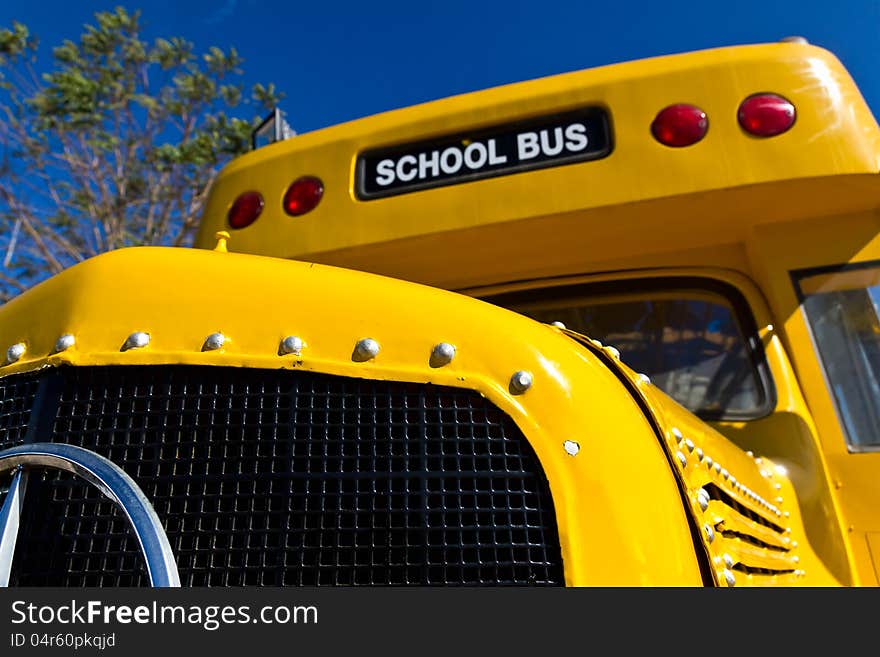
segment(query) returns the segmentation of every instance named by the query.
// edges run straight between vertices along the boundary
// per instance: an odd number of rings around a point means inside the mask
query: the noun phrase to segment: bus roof
[[[247,228],[232,230],[228,250],[326,263],[418,281],[452,289],[591,269],[590,263],[652,250],[739,241],[752,224],[880,207],[880,129],[853,81],[833,54],[815,46],[789,42],[723,48],[617,64],[483,90],[371,116],[271,144],[236,159],[221,172],[210,193],[195,246],[213,249],[215,231],[228,230],[227,213],[234,200],[245,191],[258,191],[266,201],[260,217]],[[757,93],[776,93],[794,103],[797,118],[790,130],[773,138],[746,135],[736,119],[741,101]],[[705,110],[709,124],[705,137],[689,147],[662,146],[652,135],[651,124],[661,109],[682,102]],[[290,183],[306,175],[322,180],[324,195],[315,209],[299,217],[285,214],[282,201]]]

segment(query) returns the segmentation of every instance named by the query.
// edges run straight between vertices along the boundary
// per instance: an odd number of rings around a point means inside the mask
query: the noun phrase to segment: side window
[[[850,445],[859,448],[869,447],[876,448],[880,443],[880,310],[880,263],[867,263],[794,273],[794,279],[819,357]]]
[[[503,295],[486,300],[524,314],[542,322],[562,321],[565,327],[618,348],[622,361],[635,370],[647,374],[658,387],[684,406],[704,419],[749,419],[765,416],[770,410],[769,382],[752,321],[744,331],[740,299],[733,300],[713,284],[711,289],[667,281],[650,280],[621,283],[574,286]]]

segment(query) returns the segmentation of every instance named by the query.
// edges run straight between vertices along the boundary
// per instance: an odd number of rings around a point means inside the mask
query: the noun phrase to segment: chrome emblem
[[[8,586],[19,528],[20,515],[24,506],[28,475],[31,469],[52,469],[70,472],[100,491],[124,513],[140,545],[151,587],[180,587],[180,579],[172,550],[159,518],[148,499],[133,480],[119,467],[104,457],[83,448],[65,444],[43,443],[31,443],[0,451],[0,473],[15,470],[13,478],[0,510],[0,586]]]

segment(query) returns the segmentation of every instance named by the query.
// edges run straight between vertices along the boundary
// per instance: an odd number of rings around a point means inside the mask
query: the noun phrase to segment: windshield
[[[707,283],[655,279],[647,281],[630,281],[625,283],[580,285],[501,295],[486,300],[517,311],[543,322],[561,322],[568,328],[615,347],[620,353],[622,361],[635,370],[648,375],[654,383],[675,400],[704,419],[748,419],[765,416],[769,409],[767,387],[759,369],[759,356],[752,349],[754,329],[744,330],[729,293]]]
[[[808,273],[796,276],[806,316],[849,443],[855,447],[880,446],[880,324],[877,311],[880,304],[880,264],[850,266],[831,271]]]

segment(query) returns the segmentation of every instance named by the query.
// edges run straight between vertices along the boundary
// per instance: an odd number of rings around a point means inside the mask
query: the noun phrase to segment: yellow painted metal
[[[880,451],[855,452],[850,450],[818,357],[790,275],[792,271],[817,267],[880,260],[880,214],[875,210],[862,212],[805,218],[792,226],[772,225],[756,227],[754,237],[749,244],[749,256],[754,265],[756,279],[764,291],[775,316],[780,337],[788,352],[817,428],[821,447],[828,464],[829,477],[840,505],[841,519],[850,538],[856,567],[862,582],[877,585],[878,580],[868,542],[869,535],[880,531]]]
[[[843,583],[832,574],[810,545],[798,502],[798,497],[785,467],[765,457],[744,451],[690,413],[602,348],[584,337],[583,342],[608,364],[617,368],[626,378],[630,387],[643,401],[662,432],[676,472],[686,490],[691,512],[697,523],[703,545],[711,560],[713,574],[718,585],[756,586],[779,585],[836,586]],[[703,510],[700,502],[701,491],[719,491]]]
[[[700,585],[702,581],[682,493],[661,441],[635,399],[608,366],[556,329],[465,296],[394,280],[324,266],[218,251],[137,247],[102,255],[70,268],[0,308],[0,345],[24,342],[28,349],[20,361],[0,367],[0,376],[59,365],[193,364],[296,369],[365,378],[409,381],[470,388],[482,394],[513,418],[531,443],[548,477],[556,509],[566,580],[569,585]],[[373,360],[358,363],[351,357],[356,341],[368,336],[378,341],[381,350]],[[455,359],[445,367],[430,367],[431,348],[442,340],[456,345]],[[512,394],[508,386],[513,372],[530,370],[535,383],[523,395]],[[290,334],[305,342],[301,355],[279,356],[279,343]],[[147,347],[121,351],[127,336],[138,330],[151,335]],[[227,337],[221,349],[201,352],[205,337],[219,331]],[[74,334],[75,347],[53,354],[58,336]],[[579,443],[580,453],[571,457],[563,447],[566,440]]]
[[[382,114],[299,136],[260,149],[231,163],[220,175],[208,201],[197,245],[211,249],[215,231],[225,228],[226,212],[236,196],[247,189],[259,190],[267,200],[263,214],[251,227],[233,232],[228,248],[234,251],[307,259],[453,288],[619,267],[623,259],[654,253],[700,249],[746,241],[752,225],[880,205],[879,167],[880,131],[849,75],[829,52],[811,45],[781,43],[719,49],[614,65],[486,90]],[[608,158],[365,201],[356,200],[353,191],[354,162],[363,150],[492,126],[587,105],[602,105],[611,113],[615,146]],[[767,91],[783,94],[797,106],[798,117],[791,131],[770,140],[746,136],[735,119],[739,103],[750,94]],[[666,148],[652,138],[649,127],[658,110],[678,101],[696,104],[708,112],[710,128],[704,140],[688,148]],[[289,182],[306,173],[323,179],[326,195],[315,210],[300,217],[286,216],[280,201]]]
[[[543,289],[569,285],[650,279],[681,278],[722,282],[738,290],[742,295],[759,330],[770,374],[775,386],[776,404],[770,416],[757,420],[716,422],[712,425],[743,450],[765,455],[786,468],[797,492],[796,497],[810,544],[827,568],[839,580],[848,584],[875,583],[874,575],[862,558],[855,558],[864,547],[861,541],[853,547],[847,529],[845,509],[836,495],[826,456],[810,411],[804,399],[798,379],[789,359],[783,332],[759,287],[752,279],[734,270],[714,267],[666,267],[567,277],[558,277],[467,289],[464,293],[478,297],[489,297],[506,292]],[[811,349],[811,345],[801,343],[797,349]],[[789,235],[788,242],[797,241],[797,237]],[[786,273],[784,282],[790,282]]]

